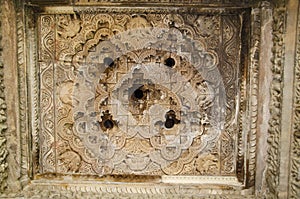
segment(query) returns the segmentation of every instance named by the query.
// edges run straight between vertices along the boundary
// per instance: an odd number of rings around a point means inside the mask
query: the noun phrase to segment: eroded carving
[[[55,21],[54,16],[42,16],[40,19],[41,26],[40,27],[40,33],[44,35],[43,40],[39,40],[41,41],[43,47],[39,49],[39,59],[46,61],[40,62],[39,65],[41,77],[40,98],[40,104],[41,112],[44,112],[46,114],[41,114],[40,118],[41,130],[39,137],[39,145],[44,147],[40,147],[40,155],[43,154],[44,158],[39,160],[41,172],[53,172],[55,167],[55,152],[53,148],[54,147],[55,139],[54,135],[50,132],[53,132],[55,127],[54,120],[54,116],[55,112],[53,95],[54,89],[54,75],[52,72],[54,68],[55,50],[55,32],[50,27],[54,27]],[[60,93],[61,100],[67,104],[68,94],[64,89],[63,85],[59,85],[58,89]]]
[[[178,28],[183,33],[192,37],[199,34],[207,52],[214,52],[217,47],[222,46],[216,35],[224,33],[226,57],[230,59],[237,51],[231,46],[233,42],[232,28],[238,23],[225,19],[220,25],[221,16],[197,16],[193,14],[180,17],[184,11],[180,14],[166,17],[164,23],[161,23],[161,15],[156,15],[156,9],[149,9],[150,11],[143,10],[144,16],[131,16],[126,13],[126,9],[122,10],[123,15],[112,16],[113,23],[108,22],[110,17],[94,25],[85,26],[93,16],[95,11],[118,12],[118,8],[85,8],[76,8],[82,10],[81,14],[87,14],[83,21],[82,15],[42,15],[46,17],[52,16],[49,25],[41,26],[41,31],[45,31],[44,37],[40,40],[43,47],[39,50],[40,56],[39,68],[42,73],[41,86],[44,90],[40,92],[42,113],[40,140],[34,135],[35,143],[42,142],[41,155],[45,158],[41,160],[41,173],[51,172],[88,174],[93,173],[110,173],[109,169],[92,168],[92,163],[85,162],[79,152],[84,146],[79,138],[74,140],[74,146],[70,146],[68,139],[74,137],[74,118],[80,118],[80,113],[69,118],[70,110],[74,110],[76,103],[72,97],[77,69],[78,63],[86,60],[73,60],[74,56],[83,51],[84,46],[95,37],[96,30],[104,28],[115,31],[111,33],[103,31],[100,38],[106,40],[109,36],[137,27],[156,27],[162,24],[169,28]],[[285,8],[276,8],[274,14],[274,60],[271,111],[268,166],[267,179],[270,190],[270,197],[276,197],[279,180],[279,144],[281,120],[282,75],[284,54],[283,33],[285,29]],[[217,175],[221,171],[225,175],[234,173],[232,164],[235,160],[232,144],[232,136],[239,140],[243,140],[241,131],[236,136],[237,129],[242,130],[241,123],[239,127],[232,128],[220,136],[221,143],[213,143],[211,148],[184,165],[181,174],[206,175]],[[27,101],[26,74],[26,49],[24,31],[25,27],[23,23],[26,13],[18,12],[18,65],[21,103],[19,108],[20,112],[21,150],[22,155],[20,163],[21,173],[20,181],[25,182],[29,155],[27,148],[28,123],[27,112],[28,105]],[[147,52],[150,58],[136,52],[122,56],[110,54],[109,49],[102,49],[107,58],[119,56],[119,59],[106,59],[103,63],[109,69],[105,72],[112,81],[118,80],[114,75],[114,70],[125,62],[134,65],[139,60],[143,64],[153,61],[171,67],[176,66],[176,52],[154,61],[153,57],[157,52]],[[249,115],[252,120],[250,127],[250,132],[249,177],[252,183],[255,167],[251,163],[255,157],[256,103],[256,92],[257,52],[259,52],[259,42],[255,42],[259,35],[254,33],[252,40],[251,63],[254,78],[250,81],[253,97],[249,102],[252,107]],[[295,81],[293,128],[291,151],[290,196],[296,198],[299,194],[299,169],[298,100],[298,81]],[[96,196],[95,192],[89,194],[90,188],[84,189],[81,185],[75,186],[67,190],[56,187],[48,187],[46,186],[35,186],[17,197],[73,197],[88,198]],[[150,101],[158,100],[166,88],[154,85],[150,83],[141,85],[143,94],[136,94],[134,101],[128,109],[130,113],[134,113],[134,118],[142,123],[150,120],[141,113],[153,106],[143,99],[150,96]],[[173,98],[166,104],[173,107],[161,113],[162,117],[155,127],[159,129],[166,127],[167,118],[175,124],[168,125],[172,131],[183,122],[181,116],[177,113],[180,100],[173,97],[171,91],[165,95]],[[121,128],[113,112],[99,112],[98,119],[93,128],[100,128],[104,131],[113,131],[117,128]],[[153,147],[147,143],[137,139],[130,139],[125,141],[128,152],[137,154],[148,150]],[[116,190],[128,193],[126,194],[108,193],[114,187],[108,187],[105,193],[98,194],[100,198],[107,197],[132,197],[132,187],[122,187]],[[218,198],[240,198],[239,191],[216,191],[224,196],[214,196]],[[93,1],[86,2],[78,0],[75,4],[89,5],[93,4],[112,5],[114,1],[99,2]],[[96,84],[100,87],[98,91],[103,95],[112,88],[104,81]],[[202,196],[211,192],[198,192],[189,188],[183,193],[193,193],[188,196],[201,198]],[[257,1],[237,1],[224,0],[221,4],[231,5],[240,3],[248,5]],[[210,119],[202,119],[202,126],[197,125],[198,131],[204,134],[206,125],[210,124]],[[231,70],[232,60],[226,60],[222,67],[226,68],[222,74],[228,76],[227,72]],[[100,94],[97,103],[87,102],[107,108],[112,105],[105,99],[100,102]],[[240,165],[243,165],[243,146],[239,141],[238,145]],[[228,100],[227,109],[228,115],[232,115],[230,106],[236,106],[235,101]],[[137,192],[148,191],[149,197],[159,197],[146,188],[133,190]],[[177,194],[165,194],[166,197],[175,198],[183,195],[175,189],[171,189]],[[230,84],[230,78],[227,78],[226,94],[233,90]],[[205,4],[209,1],[189,1],[192,5]],[[93,48],[88,47],[83,59],[92,54]],[[217,51],[218,67],[224,62]],[[61,130],[66,135],[66,139],[62,139],[58,133],[52,134]],[[274,5],[284,6],[285,1],[274,1]],[[193,23],[202,29],[192,28],[184,25]],[[58,118],[64,120],[61,128],[57,128]],[[163,8],[160,14],[165,15],[169,12],[168,8]],[[97,67],[89,66],[88,71],[93,75],[92,69],[97,71]],[[250,96],[245,91],[246,95],[241,97],[241,103]],[[155,1],[149,3],[170,3],[170,1]],[[56,38],[66,41],[56,46],[57,42]],[[95,137],[89,137],[88,141],[92,143],[96,141]],[[134,197],[141,198],[146,195],[135,193]],[[152,143],[157,143],[162,140],[157,136]],[[86,150],[86,155],[92,157],[93,152]],[[58,102],[60,109],[56,111],[54,103]],[[254,21],[259,18],[259,13],[254,13]],[[46,27],[56,27],[58,31],[52,31]],[[5,139],[0,139],[1,147],[5,145]],[[295,80],[299,79],[296,66]],[[1,113],[5,113],[5,105],[1,108]],[[212,104],[211,99],[206,101],[208,106]],[[132,8],[131,11],[138,12],[139,8]],[[184,142],[187,138],[181,137],[180,141]],[[120,26],[109,26],[109,24],[119,24]],[[205,91],[207,85],[200,85]],[[116,143],[125,140],[114,139]],[[180,5],[182,1],[172,1]],[[226,118],[225,126],[231,118]],[[3,124],[6,116],[2,114]],[[208,60],[214,60],[208,54]],[[198,86],[196,80],[192,86]],[[219,5],[220,1],[211,2]],[[5,149],[3,154],[1,158],[6,156]],[[184,63],[181,56],[179,62]],[[119,73],[131,71],[127,69]],[[174,114],[168,115],[172,109]],[[254,26],[260,26],[259,21]],[[222,13],[226,15],[226,8]],[[1,99],[0,104],[6,102]],[[55,170],[56,163],[59,169]],[[106,150],[103,145],[101,150]],[[52,53],[57,49],[58,53]],[[243,89],[248,85],[242,85]],[[33,107],[39,106],[33,103]],[[205,58],[205,63],[209,63]],[[205,114],[200,117],[205,118]],[[37,124],[33,127],[37,129]],[[226,167],[226,171],[221,170]],[[157,194],[161,191],[157,189]],[[69,70],[73,72],[65,72]],[[235,95],[234,91],[231,95]]]
[[[235,97],[238,91],[237,79],[239,78],[239,47],[241,40],[238,34],[241,28],[238,15],[228,17],[224,16],[164,14],[94,14],[84,13],[77,15],[44,15],[40,17],[42,47],[40,51],[41,65],[41,100],[43,128],[41,145],[42,171],[54,171],[56,158],[63,167],[58,169],[60,173],[76,173],[117,174],[127,173],[142,174],[185,174],[226,175],[235,173],[235,137],[239,136],[234,128],[229,128],[235,117],[236,101]],[[74,157],[78,163],[74,165],[69,164],[65,154]],[[48,27],[57,23],[57,32]],[[222,57],[218,56],[219,46],[224,46],[221,50]],[[57,57],[58,61],[53,62],[53,57]],[[209,155],[198,155],[204,152]],[[196,23],[200,26],[189,25]],[[223,39],[219,40],[222,32]],[[54,42],[56,46],[54,54]]]
[[[300,181],[300,156],[299,158],[300,152],[300,98],[300,31],[300,14],[298,11],[298,24],[297,28],[298,32],[296,43],[296,59],[294,77],[294,84],[293,117],[293,121],[292,138],[291,145],[290,168],[290,181],[289,185],[290,185],[289,197],[292,198],[296,198],[300,196],[300,185],[299,187]]]
[[[279,7],[275,9],[273,16],[274,23],[273,26],[273,60],[272,58],[273,66],[272,70],[273,74],[273,78],[271,86],[271,98],[270,109],[271,117],[269,123],[270,126],[269,131],[269,136],[268,141],[269,145],[268,152],[268,157],[267,161],[268,165],[266,176],[266,180],[269,190],[269,198],[277,198],[278,196],[279,173],[280,161],[279,149],[281,129],[281,123],[282,101],[282,90],[283,68],[283,58],[285,55],[283,37],[283,33],[285,29],[285,10]]]
[[[89,184],[78,187],[76,185],[72,185],[66,188],[60,188],[57,186],[50,186],[40,185],[36,187],[36,189],[29,188],[25,190],[25,194],[24,194],[26,198],[49,198],[53,197],[66,198],[82,198],[86,199],[91,198],[100,198],[98,199],[107,198],[107,199],[114,198],[118,198],[123,199],[127,198],[140,199],[145,198],[154,199],[158,198],[163,197],[167,199],[178,198],[196,198],[203,199],[207,198],[207,195],[215,199],[238,199],[242,196],[236,191],[228,190],[216,190],[213,192],[207,189],[203,189],[199,191],[199,189],[195,187],[191,187],[183,186],[180,188],[177,186],[155,186],[152,184],[147,184],[142,186],[136,185],[138,186],[126,184],[119,186],[113,188],[112,186],[108,185],[95,185]],[[244,195],[242,197],[247,199],[251,199],[254,197],[250,195]]]
[[[256,0],[227,0],[223,1],[217,0],[212,0],[208,1],[202,0],[188,0],[184,1],[180,0],[145,0],[139,1],[125,0],[120,1],[123,3],[132,4],[141,3],[162,4],[175,3],[180,4],[184,2],[184,3],[194,5],[217,4],[221,2],[224,4],[248,4],[248,5],[256,2]],[[107,0],[103,1],[95,0],[75,0],[75,5],[98,5],[113,4],[118,2],[114,0]]]
[[[7,187],[7,172],[8,164],[6,158],[8,154],[8,152],[6,148],[6,139],[4,134],[7,128],[6,120],[7,118],[6,104],[5,100],[4,91],[5,87],[4,86],[3,67],[4,67],[3,63],[2,50],[2,32],[0,32],[0,192],[3,192]],[[0,30],[2,30],[2,17],[0,20]],[[2,6],[0,6],[0,14],[2,14]]]

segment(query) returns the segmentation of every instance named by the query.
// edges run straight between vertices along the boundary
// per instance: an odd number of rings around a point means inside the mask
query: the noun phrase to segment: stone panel
[[[150,1],[146,2],[124,1],[78,1],[61,1],[69,6],[63,7],[54,0],[49,8],[49,1],[19,1],[9,2],[17,9],[10,14],[7,4],[0,4],[4,11],[5,30],[1,30],[5,41],[4,58],[4,75],[0,74],[1,86],[2,93],[1,128],[1,196],[8,198],[43,198],[47,197],[84,198],[208,198],[274,198],[299,197],[298,140],[298,62],[293,73],[289,63],[298,58],[298,53],[286,55],[285,48],[292,51],[293,38],[287,38],[292,33],[286,33],[286,27],[293,28],[287,21],[293,13],[286,10],[291,8],[292,2],[286,9],[284,1],[262,2],[259,6],[253,1]],[[270,28],[273,22],[273,43],[266,46],[273,45],[272,73],[265,79],[264,71],[268,71],[270,55],[267,49],[261,50],[265,45],[264,37]],[[270,85],[271,74],[272,80],[270,98],[265,99],[264,90]],[[270,100],[270,115],[263,111]],[[270,116],[269,131],[265,132],[266,122]],[[9,28],[9,17],[17,23]],[[294,88],[293,98],[287,97],[292,94],[287,88]],[[269,133],[267,154],[266,138],[261,138]],[[291,146],[285,146],[285,140],[291,140]],[[293,84],[287,85],[289,77],[294,80]],[[272,9],[273,20],[267,16]]]
[[[39,55],[41,76],[41,114],[40,171],[66,174],[74,173],[103,175],[110,174],[171,175],[236,175],[236,158],[240,154],[236,149],[238,136],[243,136],[239,132],[238,126],[239,110],[237,98],[241,90],[239,83],[242,77],[240,61],[241,31],[241,19],[239,13],[212,16],[204,13],[194,14],[163,14],[159,13],[147,14],[142,12],[128,13],[124,10],[117,14],[100,13],[92,13],[49,15],[41,15],[39,25],[41,46]]]

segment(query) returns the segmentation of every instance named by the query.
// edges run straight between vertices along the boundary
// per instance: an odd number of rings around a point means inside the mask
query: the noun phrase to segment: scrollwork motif
[[[210,81],[217,81],[212,73],[203,73],[203,78],[192,70],[184,70],[190,66],[186,61],[193,59],[198,64],[211,70],[217,66],[222,69],[227,88],[228,99],[235,105],[233,100],[237,87],[233,83],[238,77],[236,72],[231,70],[232,65],[238,65],[239,60],[233,60],[233,54],[238,51],[238,33],[240,27],[236,27],[239,21],[231,22],[229,17],[220,16],[214,17],[213,22],[210,22],[211,16],[196,16],[190,21],[197,20],[204,30],[195,30],[191,25],[186,23],[186,19],[179,14],[169,15],[161,13],[159,17],[164,18],[161,23],[144,14],[136,16],[127,14],[121,19],[112,14],[103,14],[98,18],[91,14],[83,14],[79,15],[40,15],[41,31],[42,36],[40,41],[41,45],[39,57],[39,63],[41,88],[40,93],[41,105],[41,133],[39,138],[40,150],[42,156],[41,163],[41,172],[55,172],[56,163],[62,166],[60,173],[76,173],[80,171],[94,172],[101,169],[101,165],[90,150],[84,148],[81,137],[74,135],[74,129],[84,129],[83,126],[74,126],[74,107],[83,101],[70,98],[70,87],[74,86],[76,78],[82,72],[87,76],[95,74],[92,70],[96,70],[97,65],[93,65],[93,60],[100,59],[94,52],[101,51],[100,55],[113,56],[109,48],[95,49],[99,41],[103,41],[124,29],[145,28],[153,26],[154,22],[164,28],[170,28],[174,30],[165,41],[158,44],[173,49],[172,40],[179,41],[178,32],[192,37],[200,33],[197,39],[200,41],[193,44],[199,49],[198,57],[191,57],[186,51],[189,46],[181,45],[181,51],[187,54],[181,57],[176,56],[176,50],[169,55],[156,51],[130,52],[110,66],[127,64],[125,69],[119,70],[120,76],[126,77],[121,72],[128,73],[137,64],[154,62],[163,65],[166,59],[170,59],[183,68],[180,72],[188,79],[193,88],[197,88],[203,92],[199,96],[186,92],[182,92],[185,97],[179,100],[164,87],[157,86],[153,90],[151,82],[142,88],[146,91],[159,97],[166,96],[171,100],[162,102],[175,109],[174,117],[179,124],[184,121],[183,116],[176,112],[179,106],[193,106],[193,96],[203,104],[203,109],[211,109],[213,97],[205,93],[209,88],[202,82],[204,78]],[[230,135],[236,132],[228,132],[221,137],[224,138],[221,145],[214,141],[211,149],[206,148],[208,153],[215,154],[211,155],[198,157],[198,168],[194,170],[204,174],[219,174],[218,170],[229,168],[223,174],[234,174],[233,158],[222,159],[223,165],[217,164],[221,157],[218,151],[223,150],[221,156],[232,156],[235,151],[231,149],[233,140]],[[201,136],[210,136],[210,115],[204,114],[194,122],[201,125],[189,125],[194,128],[200,128],[198,135],[193,138],[193,147],[201,147]],[[133,154],[149,150],[146,143],[137,139],[129,138],[125,141],[116,134],[114,142],[120,142],[116,146],[121,147],[126,146],[126,150]],[[105,94],[110,90],[109,85],[99,82],[97,103],[87,100],[87,104],[91,103],[105,107]],[[187,155],[185,160],[172,165],[166,173],[180,173],[186,163],[191,163],[192,156]],[[222,30],[224,35],[224,48],[226,56],[221,59],[228,64],[221,65],[216,48],[222,44],[215,35],[221,34]],[[178,148],[169,146],[169,148],[162,148],[161,155],[166,159],[173,160],[177,158]],[[27,115],[24,108],[27,103],[25,97],[20,106],[21,114],[21,131],[26,132]],[[24,64],[22,58],[25,50],[23,44],[19,50],[19,79],[25,77]],[[80,62],[87,58],[90,59],[89,66],[86,71],[77,70]],[[113,72],[108,69],[106,73],[110,82],[118,80]],[[126,166],[135,167],[134,161],[140,161],[142,158],[136,159],[132,158],[126,160]],[[110,110],[112,125],[119,125],[112,110]],[[187,147],[183,143],[192,142],[183,136],[180,140],[185,151]],[[23,24],[19,23],[19,42],[21,45]],[[161,147],[158,139],[151,141],[157,148]],[[93,144],[97,138],[89,136],[87,141]],[[140,45],[144,42],[136,41],[125,45]],[[173,88],[180,90],[183,85],[172,84]],[[134,104],[130,104],[132,114],[137,109]],[[20,96],[25,96],[26,92],[20,88]],[[141,124],[148,122],[146,117],[140,120]],[[172,131],[164,136],[169,139],[172,135]],[[104,128],[96,122],[94,128]],[[145,132],[140,132],[141,136],[148,138]],[[222,17],[224,17],[224,28],[220,22]],[[167,118],[160,118],[157,124]],[[119,162],[124,154],[119,154]],[[75,116],[80,118],[79,111]],[[57,127],[58,122],[64,125]],[[103,119],[98,115],[100,123]],[[118,43],[119,49],[123,43]],[[22,153],[26,153],[25,146]],[[87,159],[94,159],[89,163]],[[235,112],[230,110],[229,115]],[[105,156],[110,156],[109,151]],[[130,79],[124,78],[124,82]],[[99,150],[105,150],[104,146]],[[142,37],[132,39],[143,39]],[[88,81],[86,87],[90,86]],[[26,163],[25,158],[22,164]],[[154,97],[150,99],[158,100]],[[144,168],[134,168],[140,170]],[[162,81],[154,76],[157,80]],[[155,93],[157,90],[160,94]],[[146,108],[150,107],[146,104]]]
[[[53,73],[55,54],[55,37],[53,27],[54,29],[55,19],[53,16],[43,16],[39,19],[41,24],[40,29],[41,34],[43,37],[39,40],[42,44],[39,50],[39,59],[44,61],[39,63],[40,79],[41,83],[39,99],[40,97],[41,119],[41,131],[39,135],[39,146],[44,146],[39,148],[40,154],[44,154],[43,157],[39,161],[40,167],[40,171],[45,172],[54,172],[55,164],[55,150],[50,146],[54,146],[55,138],[52,133],[55,127],[54,114],[55,114],[54,109],[53,101],[54,83],[55,82]]]
[[[166,149],[162,148],[160,142],[165,142],[165,137],[159,137],[151,138],[149,149],[139,152],[140,157],[128,158],[120,165],[122,158],[130,156],[125,153],[115,153],[120,149],[128,150],[133,155],[139,153],[133,149],[146,147],[147,144],[131,137],[137,132],[144,138],[150,138],[146,129],[132,128],[126,124],[128,136],[121,135],[122,122],[129,121],[126,117],[116,114],[123,109],[118,108],[114,111],[116,104],[109,101],[113,85],[119,85],[122,93],[127,93],[122,87],[122,81],[127,85],[136,74],[132,73],[130,78],[122,79],[123,74],[130,73],[130,70],[149,70],[145,68],[135,68],[135,64],[163,64],[168,59],[175,64],[174,68],[181,66],[180,73],[190,82],[191,86],[203,91],[216,88],[205,88],[205,80],[219,86],[220,82],[213,71],[217,67],[221,72],[226,87],[227,109],[227,125],[234,119],[235,97],[238,88],[235,82],[240,72],[234,72],[240,61],[233,56],[238,53],[240,21],[238,16],[230,18],[226,16],[195,15],[189,14],[187,19],[179,14],[133,14],[121,13],[121,15],[104,13],[81,13],[77,15],[44,15],[40,17],[42,38],[41,61],[41,100],[43,133],[41,134],[42,164],[48,172],[55,168],[56,155],[68,153],[78,153],[81,163],[88,163],[90,169],[100,172],[110,172],[111,164],[106,167],[94,155],[101,156],[108,158],[115,154],[114,161],[121,173],[130,165],[132,171],[143,169],[133,167],[135,161],[143,162],[157,173],[159,164],[166,164],[157,158],[161,156],[174,161],[177,154],[188,154],[183,162],[179,161],[169,166],[164,172],[169,173],[180,173],[183,168],[188,168],[195,154],[184,145],[184,150],[174,146],[170,146]],[[152,82],[167,82],[148,72],[150,76],[145,79],[148,83],[141,88],[152,96],[166,96],[172,100],[163,104],[170,104],[175,113],[183,107],[201,105],[203,110],[213,110],[213,103],[225,103],[221,100],[212,103],[212,95],[195,96],[181,89],[189,85],[181,85],[183,81],[177,78],[172,85],[172,89],[177,92],[182,92],[183,98],[179,100],[168,91],[169,87],[152,86]],[[234,174],[234,140],[231,136],[236,136],[234,128],[222,133],[222,145],[218,145],[216,140],[211,142],[209,151],[217,155],[212,163],[220,158],[222,162],[222,167],[211,166],[215,170],[207,169],[206,174],[215,174],[219,168],[223,174]],[[210,119],[220,117],[220,112],[215,110],[209,115],[200,115],[200,128],[202,133],[186,140],[186,136],[180,137],[180,142],[190,143],[194,139],[193,146],[196,150],[198,140],[200,148],[206,141],[201,139],[201,135],[211,140],[218,138],[210,135],[209,125],[215,125],[217,121],[209,124]],[[141,125],[154,120],[141,114],[147,109],[152,110],[154,106],[145,104],[136,104],[129,103],[129,111],[139,120]],[[100,142],[100,136],[86,130],[95,128],[95,132],[111,127],[116,136],[108,139],[116,143],[116,149],[107,147],[107,141],[103,142],[100,147],[95,144]],[[89,112],[88,107],[93,103],[102,110],[94,116],[100,118],[92,124],[84,123],[85,113]],[[224,54],[220,61],[216,52],[221,44],[220,35],[223,34]],[[161,150],[161,154],[150,158],[145,156],[145,151],[150,151],[154,148]],[[96,98],[93,99],[94,92],[88,90],[93,87],[93,79],[101,77],[96,89]],[[184,42],[181,35],[198,40],[190,46]],[[60,169],[60,173],[70,171],[83,172],[83,167],[71,168]],[[81,150],[87,142],[99,148],[100,152],[95,153],[91,147]],[[62,151],[59,146],[61,138],[71,145]],[[157,124],[163,123],[165,118],[161,117],[150,132],[163,128]],[[196,70],[204,70],[200,76],[196,71],[188,70],[191,60]],[[102,75],[99,71],[99,67],[106,64],[110,67]],[[103,118],[111,118],[109,127],[104,127]],[[86,92],[85,96],[73,96],[74,89],[78,89],[78,93]],[[55,33],[47,27],[53,27],[55,20],[57,25]],[[169,49],[172,54],[164,53],[157,49]],[[190,55],[189,50],[198,49],[197,53]],[[81,76],[87,78],[86,81],[77,82]],[[177,114],[178,121],[184,122],[182,116]],[[58,57],[56,64],[51,61],[52,57]],[[154,100],[157,104],[159,99],[151,97],[147,100]],[[157,163],[153,164],[146,163],[151,159]],[[192,27],[193,23],[198,23],[200,27]],[[53,42],[55,37],[55,55],[53,55],[54,49]],[[59,158],[62,165],[65,158]],[[169,29],[168,35],[162,30]],[[176,53],[181,53],[182,57],[177,57]],[[138,35],[131,30],[140,31]],[[54,103],[57,110],[53,113]],[[138,49],[147,49],[151,50],[138,51]],[[191,172],[198,172],[194,167]],[[74,119],[82,122],[76,124]],[[195,97],[197,102],[190,101]],[[102,115],[102,111],[109,115]],[[102,80],[105,75],[107,80]],[[217,154],[220,149],[222,154]],[[119,34],[127,31],[127,34]],[[159,109],[153,111],[159,113]]]
[[[82,8],[82,12],[69,15],[65,14],[39,15],[40,38],[39,61],[38,66],[40,70],[40,104],[35,106],[40,106],[41,110],[40,120],[41,130],[39,137],[33,137],[35,143],[39,142],[40,148],[40,173],[55,172],[66,174],[104,174],[111,173],[111,165],[103,168],[103,163],[95,157],[95,153],[84,145],[83,138],[91,144],[97,143],[97,136],[78,136],[85,131],[84,123],[76,126],[74,119],[82,116],[80,111],[75,113],[76,107],[85,107],[79,103],[91,104],[96,107],[107,108],[108,112],[100,112],[95,116],[99,119],[90,129],[113,129],[109,135],[116,146],[125,150],[127,154],[120,153],[114,160],[120,163],[114,174],[122,174],[129,166],[131,170],[143,170],[148,160],[144,153],[154,148],[162,150],[160,156],[172,160],[177,158],[178,154],[188,151],[183,143],[181,151],[177,147],[162,148],[161,143],[167,138],[173,136],[172,132],[165,133],[164,138],[158,136],[146,142],[140,138],[133,138],[120,135],[114,131],[120,124],[121,117],[117,118],[112,107],[116,105],[107,100],[112,90],[111,86],[121,79],[125,82],[132,80],[125,75],[133,69],[135,64],[155,63],[163,65],[166,59],[171,58],[184,69],[190,66],[186,61],[194,58],[195,62],[208,68],[217,66],[222,72],[226,86],[227,101],[227,127],[234,119],[236,103],[235,98],[239,85],[235,84],[240,76],[238,69],[239,60],[234,58],[239,52],[239,33],[240,17],[231,13],[232,17],[226,17],[226,10],[217,16],[193,14],[183,17],[181,13],[169,14],[168,8],[159,12],[151,8],[148,14],[146,8],[137,15],[128,14],[125,7],[121,13],[117,8],[108,9],[95,17],[96,12],[105,10],[105,8],[90,8]],[[145,27],[171,28],[185,35],[199,39],[199,57],[177,56],[175,51],[168,54],[157,51],[131,52],[123,56],[114,55],[108,43],[103,49],[97,49],[99,41],[104,42],[113,36],[130,29]],[[161,197],[161,193],[167,198],[181,197],[188,193],[190,197],[205,198],[210,191],[204,192],[198,188],[189,188],[178,191],[178,187],[161,189],[124,187],[97,187],[71,186],[67,189],[62,189],[43,181],[32,181],[40,185],[28,186],[20,196],[30,198],[56,197],[101,198],[110,197],[154,198]],[[207,147],[205,153],[197,156],[190,151],[193,156],[186,155],[185,160],[176,162],[163,172],[167,174],[220,175],[234,175],[236,155],[242,158],[244,148],[239,146],[237,155],[235,149],[236,141],[241,135],[235,127],[222,132],[221,141],[212,139],[211,147]],[[18,12],[18,61],[20,105],[20,125],[22,148],[22,181],[26,183],[27,160],[28,156],[27,141],[28,124],[27,111],[28,102],[26,96],[27,91],[25,54],[24,35],[23,13]],[[90,78],[94,75],[104,75],[96,72],[103,59],[110,56],[119,57],[115,60],[106,62],[109,67],[126,66],[115,73],[112,69],[106,69],[105,74],[110,82],[98,82],[96,90],[97,96],[94,101],[90,98],[86,100],[72,98],[73,87],[76,86],[76,78],[83,74]],[[176,118],[175,126],[183,121],[182,116],[175,111],[182,105],[189,106],[194,95],[188,92],[182,92],[186,97],[178,100],[171,89],[158,86],[153,87],[153,81],[141,87],[142,92],[147,92],[151,94],[151,100],[158,100],[165,95],[170,99],[162,102],[176,112],[171,119]],[[201,75],[195,75],[192,69],[179,71],[189,80],[192,87],[202,89],[202,95],[196,97],[206,110],[210,109],[213,101],[205,91],[211,89],[204,83]],[[210,115],[204,113],[189,126],[201,132],[193,137],[193,147],[201,147],[201,135],[209,136]],[[250,148],[250,164],[255,159],[256,99],[252,98]],[[153,105],[138,103],[134,103],[130,101],[128,111],[134,114],[142,126],[150,119],[140,114]],[[240,198],[239,191],[219,191],[211,198]],[[140,38],[132,37],[136,42],[118,43],[117,48],[121,49],[125,45],[142,45],[143,34]],[[253,62],[254,76],[251,93],[256,96],[256,75],[258,66]],[[153,127],[160,129],[167,116],[158,119]],[[96,2],[88,1],[75,1],[75,5],[89,5]],[[269,153],[271,157],[269,161],[271,166],[277,151],[271,149]],[[0,118],[5,124],[5,104],[1,110]],[[188,143],[192,141],[183,136],[175,142]],[[86,60],[89,59],[89,66],[83,70],[78,70]],[[215,81],[213,74],[208,73],[203,75],[208,80]],[[152,164],[154,172],[149,174],[158,174],[160,169],[157,165]],[[159,45],[175,47],[167,39]],[[274,113],[280,100],[274,99],[272,104]],[[86,82],[86,87],[82,91],[89,95],[90,82]],[[250,165],[251,181],[255,170],[255,165]],[[146,131],[138,135],[146,139],[150,137]],[[180,90],[183,85],[173,83],[174,89]],[[102,156],[112,156],[116,154],[109,150]],[[0,148],[5,145],[5,139],[2,140],[0,135]],[[254,44],[253,56],[255,56],[258,44]],[[224,50],[225,56],[220,58],[220,49]],[[237,3],[231,0],[222,2],[226,4]],[[196,29],[191,26],[197,22],[200,28]],[[154,112],[158,113],[164,109],[153,108]],[[108,150],[103,144],[99,149],[101,151]],[[296,173],[293,169],[292,179],[294,183]],[[280,92],[280,88],[273,90],[275,95]],[[0,157],[4,159],[7,154],[3,153]],[[124,158],[129,153],[133,158]],[[138,12],[140,8],[133,8],[134,12]],[[125,87],[121,84],[119,88],[123,91]],[[181,38],[169,37],[177,41]],[[186,46],[182,45],[182,52],[184,52]],[[270,123],[274,123],[277,118],[273,118]],[[105,119],[110,120],[105,127]],[[277,142],[270,137],[269,142]],[[270,128],[271,136],[273,131],[280,132]],[[156,80],[160,80],[157,76],[152,76]],[[135,162],[142,162],[137,167]],[[165,3],[170,1],[154,1]],[[199,4],[195,0],[190,3]],[[222,33],[222,41],[218,39]],[[298,188],[292,183],[292,188]],[[91,191],[94,187],[97,193]],[[294,139],[298,139],[296,132]],[[77,134],[73,132],[82,130]],[[279,85],[277,80],[274,85]],[[129,129],[133,132],[137,129]]]

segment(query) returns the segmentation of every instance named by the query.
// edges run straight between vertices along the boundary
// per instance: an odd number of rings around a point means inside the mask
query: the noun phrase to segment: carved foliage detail
[[[54,146],[55,138],[53,132],[55,127],[54,114],[55,114],[53,94],[54,90],[54,79],[53,72],[54,66],[55,50],[54,27],[55,21],[53,16],[42,16],[40,19],[41,26],[40,27],[40,34],[43,36],[40,40],[42,46],[39,50],[39,59],[45,62],[39,62],[41,87],[40,88],[40,95],[41,121],[41,131],[39,137],[40,153],[43,157],[43,159],[40,159],[40,172],[53,172],[55,165],[55,153]]]
[[[222,125],[228,128],[235,118],[236,98],[238,90],[237,80],[239,76],[239,48],[241,41],[239,33],[241,25],[239,16],[218,16],[190,14],[126,14],[82,13],[77,15],[44,15],[40,16],[41,45],[40,53],[41,89],[41,158],[42,172],[76,173],[89,174],[121,174],[125,173],[144,174],[170,174],[233,175],[235,171],[235,139],[237,135],[236,128],[230,128],[226,131],[220,131]],[[194,110],[199,106],[201,111],[197,114]],[[224,124],[220,120],[225,111]],[[220,108],[224,103],[224,109]]]
[[[285,28],[285,10],[281,8],[277,8],[274,10],[273,19],[274,20],[273,27],[273,60],[272,58],[273,66],[272,70],[273,74],[273,78],[271,86],[271,96],[270,109],[271,117],[269,121],[269,136],[268,141],[269,145],[268,152],[268,157],[267,162],[268,166],[266,174],[266,180],[269,190],[269,198],[277,198],[278,192],[279,177],[280,157],[279,146],[280,142],[281,128],[282,99],[282,86],[284,55],[285,55],[284,48],[283,35]]]

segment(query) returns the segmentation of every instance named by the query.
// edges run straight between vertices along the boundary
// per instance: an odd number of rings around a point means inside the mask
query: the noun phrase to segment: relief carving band
[[[74,14],[39,15],[40,44],[39,55],[41,112],[40,153],[40,173],[79,174],[104,175],[115,174],[152,175],[195,175],[235,176],[237,172],[237,161],[243,158],[243,150],[238,141],[242,135],[240,127],[242,107],[239,96],[244,90],[240,83],[243,77],[240,56],[242,43],[241,36],[243,18],[238,13],[211,15],[203,13],[196,14],[132,13],[119,12],[111,14],[98,12],[94,13],[83,12]]]

